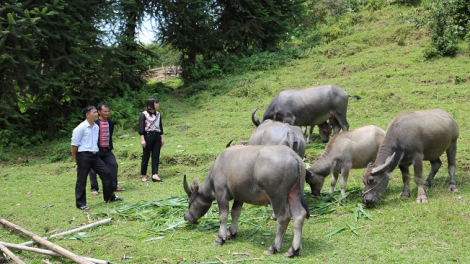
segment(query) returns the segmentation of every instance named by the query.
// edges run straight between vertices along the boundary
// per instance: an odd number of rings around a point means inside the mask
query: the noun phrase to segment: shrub
[[[431,34],[431,45],[425,49],[424,54],[425,58],[431,58],[437,56],[455,56],[458,50],[456,43],[457,43],[457,36],[454,32],[451,22],[451,18],[449,10],[452,8],[452,4],[446,1],[434,3],[431,13],[431,20],[430,24]]]

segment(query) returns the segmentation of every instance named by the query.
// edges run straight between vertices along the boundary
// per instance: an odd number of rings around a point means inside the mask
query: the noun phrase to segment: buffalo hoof
[[[457,192],[458,192],[458,189],[456,185],[454,184],[449,184],[448,188],[447,189],[448,191]]]
[[[428,188],[432,186],[432,184],[426,180],[426,181],[423,182],[423,186],[425,187],[429,187]]]
[[[427,203],[428,201],[427,197],[424,195],[420,196],[419,195],[416,201],[418,203]]]
[[[300,250],[300,249],[295,250],[293,247],[289,247],[291,248],[286,252],[284,256],[287,257],[291,258],[297,256],[299,256]]]
[[[399,197],[402,198],[409,198],[410,197],[410,193],[404,193],[402,192]]]
[[[273,213],[270,218],[272,220],[277,220],[277,218],[274,213]]]
[[[266,251],[264,251],[265,256],[266,255],[272,255],[276,253],[277,253],[277,251],[274,246],[269,247]]]
[[[237,232],[233,232],[233,233],[229,230],[228,229],[227,235],[227,239],[233,239],[237,236]]]
[[[221,245],[223,245],[225,242],[225,240],[221,239],[223,238],[217,237],[215,241],[214,241],[212,245],[216,246]]]

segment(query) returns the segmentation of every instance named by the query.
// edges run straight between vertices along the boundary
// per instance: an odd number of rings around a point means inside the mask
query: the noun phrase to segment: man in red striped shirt
[[[118,164],[114,155],[112,151],[113,149],[113,145],[112,136],[114,128],[115,122],[108,118],[110,113],[109,105],[103,103],[99,103],[97,108],[99,115],[99,119],[94,122],[99,126],[99,137],[98,139],[99,155],[106,165],[111,172],[112,187],[114,191],[123,191],[126,189],[118,187],[117,175],[118,171]],[[91,195],[97,195],[99,188],[96,176],[96,172],[90,170],[89,174],[90,178],[91,188]]]

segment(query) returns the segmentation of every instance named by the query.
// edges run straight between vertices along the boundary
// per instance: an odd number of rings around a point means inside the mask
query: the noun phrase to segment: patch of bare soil
[[[178,66],[163,66],[165,67],[154,68],[147,71],[147,74],[146,79],[149,80],[162,81],[166,80],[180,77],[181,72],[181,68]]]

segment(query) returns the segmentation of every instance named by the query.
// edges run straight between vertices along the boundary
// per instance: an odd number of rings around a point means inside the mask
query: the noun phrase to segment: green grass
[[[118,128],[115,137],[115,151],[119,165],[120,185],[127,190],[117,195],[124,197],[124,203],[105,204],[101,196],[88,196],[89,213],[75,209],[74,192],[76,170],[71,157],[68,139],[43,146],[24,149],[5,149],[0,169],[0,216],[38,235],[47,236],[109,217],[114,217],[110,224],[86,230],[84,237],[69,236],[50,240],[77,254],[119,263],[170,263],[219,263],[217,257],[228,263],[239,261],[247,263],[466,263],[470,261],[468,249],[470,211],[469,162],[470,99],[468,56],[463,49],[456,58],[423,59],[423,50],[429,42],[426,30],[415,28],[410,22],[402,23],[400,13],[412,13],[413,8],[392,7],[379,11],[361,13],[350,35],[314,49],[306,58],[274,70],[250,73],[203,82],[200,91],[189,96],[180,90],[165,95],[160,103],[165,127],[165,145],[162,150],[160,173],[165,182],[145,184],[140,181],[140,148],[138,133]],[[429,204],[416,204],[416,185],[412,182],[412,198],[398,199],[402,186],[399,170],[395,170],[384,197],[376,207],[360,210],[363,169],[352,171],[348,184],[349,195],[342,206],[337,205],[338,193],[331,197],[324,193],[319,198],[311,197],[308,186],[305,193],[313,216],[304,223],[301,256],[292,260],[282,257],[293,239],[292,223],[286,234],[281,254],[266,256],[262,253],[273,241],[277,224],[270,219],[270,207],[244,206],[238,237],[219,247],[211,246],[218,232],[218,213],[216,203],[199,225],[188,225],[181,220],[186,204],[182,181],[184,174],[191,180],[197,176],[202,182],[214,160],[230,140],[247,141],[252,133],[251,112],[260,105],[258,115],[262,116],[274,94],[285,89],[304,88],[325,84],[336,84],[351,94],[362,96],[362,100],[350,100],[348,114],[350,129],[371,123],[386,129],[390,121],[401,112],[441,107],[455,118],[460,128],[458,147],[456,178],[459,193],[447,193],[447,162],[445,158],[432,188],[428,192]],[[312,164],[321,154],[325,146],[315,130],[314,141],[307,146],[306,163]],[[47,257],[53,263],[72,263],[72,261],[12,250],[27,263],[39,263]],[[6,228],[0,228],[0,242],[21,243],[29,239]],[[19,156],[29,162],[15,164]],[[329,188],[329,177],[323,191]],[[431,168],[426,163],[425,173]]]

